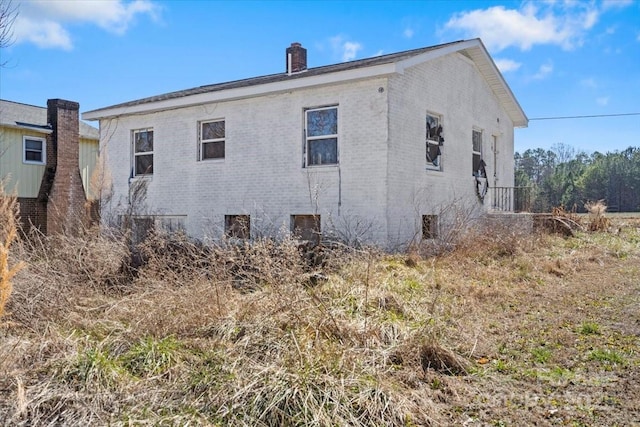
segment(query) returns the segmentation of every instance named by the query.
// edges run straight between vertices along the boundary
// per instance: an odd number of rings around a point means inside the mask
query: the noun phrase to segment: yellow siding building
[[[67,153],[66,144],[74,148],[73,158],[78,157],[78,173],[83,186],[85,200],[92,201],[97,197],[91,191],[91,177],[96,167],[99,150],[99,130],[79,120],[75,107],[79,104],[61,100],[50,100],[57,112],[57,101],[64,106],[71,106],[71,120],[78,123],[78,134],[71,137],[65,136],[65,141],[58,141],[54,136],[57,126],[65,126],[56,119],[53,126],[47,108],[29,105],[0,99],[0,180],[3,180],[5,193],[16,193],[21,207],[23,224],[33,223],[43,230],[43,220],[38,218],[38,212],[46,212],[49,193],[58,164],[59,156]]]

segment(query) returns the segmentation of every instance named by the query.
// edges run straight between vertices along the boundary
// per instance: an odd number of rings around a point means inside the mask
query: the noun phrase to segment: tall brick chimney
[[[307,69],[307,51],[299,42],[295,42],[290,45],[286,50],[286,69],[288,74],[296,73]]]
[[[86,200],[79,168],[79,103],[60,99],[49,99],[47,103],[47,110],[48,122],[52,127],[52,133],[48,136],[47,159],[47,171],[44,178],[49,180],[49,191],[47,191],[47,233],[70,233],[74,235],[79,232],[85,218],[84,212]]]

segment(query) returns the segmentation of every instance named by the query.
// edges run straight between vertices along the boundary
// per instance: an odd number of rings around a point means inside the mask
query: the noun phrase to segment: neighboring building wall
[[[19,197],[34,198],[38,196],[42,176],[46,167],[45,165],[23,163],[23,136],[29,136],[47,139],[47,134],[31,131],[8,128],[2,128],[0,131],[0,179],[6,179],[5,186],[5,190],[9,193],[16,192]]]
[[[282,228],[289,229],[291,214],[321,214],[323,233],[329,230],[332,221],[337,225],[366,218],[372,225],[371,238],[383,242],[387,234],[385,221],[387,136],[387,94],[385,77],[366,81],[309,89],[242,100],[231,101],[101,121],[101,149],[107,152],[114,193],[110,208],[112,213],[126,211],[128,202],[131,167],[131,131],[137,129],[154,128],[154,172],[151,178],[137,177],[134,181],[144,180],[148,184],[146,205],[136,207],[136,213],[176,216],[186,216],[186,230],[193,236],[220,238],[225,215],[251,214],[251,230],[254,237],[262,231],[276,233]],[[304,108],[338,105],[338,135],[339,166],[323,166],[303,168]],[[224,118],[226,122],[225,160],[197,161],[198,121]],[[107,220],[114,215],[102,215]]]
[[[82,182],[79,188],[75,178],[61,182],[60,187],[74,183],[73,195],[82,194],[89,198],[91,176],[96,167],[98,146],[98,130],[84,123],[79,123],[77,103],[56,100],[50,105],[54,110],[60,105],[64,108],[71,107],[71,112],[63,114],[55,121],[63,128],[59,132],[63,139],[61,143],[54,141],[51,130],[46,130],[47,124],[52,124],[45,108],[8,101],[0,100],[0,179],[4,179],[5,191],[17,194],[21,220],[25,230],[32,226],[37,227],[43,233],[47,233],[47,203],[52,187],[58,161],[56,153],[63,156],[70,155],[74,158],[62,162],[63,172],[70,162],[75,162],[76,174],[82,174]],[[46,164],[37,164],[23,161],[24,152],[23,141],[24,136],[45,139]],[[70,133],[66,128],[75,126],[66,122],[70,118],[75,124],[76,133]],[[78,133],[84,135],[78,147]],[[71,142],[70,138],[75,138],[75,143]],[[73,203],[79,204],[77,200]]]
[[[18,196],[19,213],[22,227],[26,230],[33,226],[46,233],[46,204],[38,199],[39,190],[46,165],[23,163],[23,137],[26,136],[47,139],[48,135],[34,130],[29,130],[9,128],[1,128],[0,133],[0,179],[4,179],[4,191],[9,194],[14,194]]]
[[[92,185],[93,174],[98,163],[99,145],[97,141],[85,138],[80,138],[79,149],[79,160],[80,172],[85,195],[88,200],[95,200],[98,196],[95,192],[96,189],[94,188],[97,184]]]
[[[390,124],[388,178],[389,183],[387,216],[389,227],[388,241],[400,245],[421,236],[421,215],[441,215],[455,200],[458,205],[456,209],[475,211],[487,210],[490,204],[487,196],[483,204],[476,196],[474,178],[472,174],[472,129],[477,128],[483,131],[483,158],[487,165],[487,175],[492,183],[494,169],[494,158],[491,145],[492,135],[496,135],[500,146],[512,148],[499,150],[498,163],[498,172],[502,185],[511,185],[513,161],[513,124],[501,107],[496,97],[478,71],[472,61],[460,54],[454,53],[407,69],[403,74],[391,76],[389,84],[389,120]],[[426,116],[427,112],[441,114],[445,140],[442,147],[441,171],[426,170]],[[452,218],[439,218],[444,222]]]

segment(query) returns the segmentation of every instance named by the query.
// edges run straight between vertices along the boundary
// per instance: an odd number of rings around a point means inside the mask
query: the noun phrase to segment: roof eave
[[[403,71],[406,68],[440,57],[453,53],[466,51],[469,56],[485,79],[500,101],[503,107],[511,119],[515,127],[528,127],[528,119],[510,88],[480,39],[476,38],[455,43],[412,57],[402,61],[398,62],[399,71]]]
[[[485,78],[513,122],[514,127],[523,128],[528,126],[528,118],[499,70],[480,39],[469,40],[470,44],[464,48],[477,67],[480,72]]]
[[[453,43],[423,53],[397,62],[400,71],[406,68],[423,63],[427,61],[431,60],[472,47],[477,46],[480,39],[472,39],[470,40],[466,40]]]
[[[52,129],[41,126],[36,125],[32,126],[22,124],[12,123],[0,123],[0,126],[3,127],[20,130],[27,130],[36,133],[45,134],[49,134],[53,133]]]
[[[113,118],[125,115],[136,115],[181,108],[208,103],[248,98],[299,89],[333,84],[398,73],[402,74],[406,68],[453,53],[465,51],[474,63],[489,85],[516,127],[527,127],[529,120],[480,39],[479,38],[457,42],[413,56],[403,60],[358,68],[331,72],[299,78],[232,88],[179,96],[158,100],[142,101],[138,104],[128,104],[89,111],[82,114],[83,120],[96,120]]]
[[[388,75],[401,72],[396,63],[387,63],[372,66],[323,74],[312,76],[257,85],[214,91],[139,104],[119,107],[112,107],[84,112],[82,116],[82,120],[97,120],[113,118],[125,115],[136,115],[181,108],[208,103],[248,98],[293,90],[327,85]]]

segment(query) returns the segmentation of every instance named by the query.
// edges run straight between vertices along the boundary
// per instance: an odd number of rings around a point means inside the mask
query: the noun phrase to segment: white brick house
[[[514,127],[526,127],[528,120],[479,38],[316,68],[306,69],[306,50],[296,42],[286,49],[286,69],[283,73],[201,87],[155,96],[83,113],[83,119],[100,121],[101,151],[110,170],[113,192],[110,203],[103,206],[105,217],[127,211],[132,188],[144,181],[147,190],[142,215],[151,215],[162,223],[179,223],[194,238],[217,238],[225,234],[254,237],[283,230],[319,228],[323,235],[337,232],[350,239],[356,237],[390,247],[433,236],[447,223],[446,206],[459,203],[479,215],[491,209],[491,190],[483,197],[485,181],[491,186],[513,187]]]

